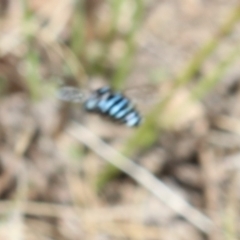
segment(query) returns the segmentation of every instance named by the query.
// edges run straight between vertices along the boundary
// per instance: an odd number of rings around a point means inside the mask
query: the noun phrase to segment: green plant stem
[[[183,85],[189,82],[194,75],[200,68],[200,67],[209,55],[213,53],[213,52],[218,46],[223,38],[230,34],[237,23],[239,22],[240,18],[240,5],[239,5],[231,12],[230,16],[224,24],[220,27],[219,31],[215,34],[211,40],[210,40],[201,48],[199,50],[195,55],[190,63],[180,76],[176,79],[175,86],[176,87]]]
[[[201,99],[210,91],[211,91],[214,86],[222,79],[221,76],[223,76],[225,72],[229,69],[229,67],[233,65],[236,60],[239,59],[240,55],[240,46],[238,46],[238,47],[231,51],[229,55],[223,61],[219,63],[213,72],[209,75],[205,77],[200,80],[198,85],[194,88],[191,94],[192,98],[195,99]]]

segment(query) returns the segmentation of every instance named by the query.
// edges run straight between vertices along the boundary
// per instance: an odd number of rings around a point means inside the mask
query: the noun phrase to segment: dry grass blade
[[[226,131],[236,134],[239,134],[240,132],[240,123],[239,119],[232,117],[230,117],[225,115],[221,115],[217,117],[214,122],[215,126],[220,129]]]
[[[79,141],[86,145],[101,157],[105,160],[109,162],[119,169],[127,174],[137,182],[143,186],[164,203],[195,226],[200,230],[205,233],[209,233],[213,225],[210,219],[198,210],[196,209],[169,188],[166,185],[156,178],[149,172],[129,159],[124,156],[113,148],[104,142],[95,135],[85,127],[76,123],[72,123],[67,130],[68,133]]]
[[[141,222],[144,211],[141,211],[142,205],[133,206],[129,205],[123,205],[114,207],[96,208],[87,209],[68,205],[64,205],[51,203],[46,203],[30,201],[26,201],[22,209],[21,209],[23,214],[36,217],[46,217],[59,218],[62,213],[71,212],[77,213],[81,218],[85,222],[92,223],[120,221],[124,221]],[[0,215],[6,214],[6,213],[10,212],[16,202],[10,201],[0,201]]]
[[[204,146],[200,148],[199,153],[200,162],[202,166],[203,171],[204,187],[206,201],[207,209],[215,224],[215,228],[213,228],[210,235],[210,239],[213,240],[218,240],[222,239],[222,235],[219,231],[221,224],[221,219],[219,215],[220,203],[219,199],[220,199],[219,179],[218,170],[218,166],[216,160],[216,158],[213,152]]]
[[[239,188],[240,180],[240,172],[238,169],[237,171],[231,172],[231,176],[227,176],[231,178],[227,191],[227,199],[224,217],[225,233],[226,239],[238,239],[239,233],[239,227],[238,223],[239,213],[239,206],[238,193],[237,189]]]

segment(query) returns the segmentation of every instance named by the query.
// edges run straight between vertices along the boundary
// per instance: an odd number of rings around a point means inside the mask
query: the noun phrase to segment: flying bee
[[[112,90],[109,86],[105,86],[97,89],[88,96],[76,88],[68,86],[60,88],[58,94],[58,98],[62,100],[67,101],[78,103],[78,102],[83,103],[84,109],[89,112],[99,114],[119,123],[124,124],[129,127],[136,127],[140,125],[142,121],[142,118],[139,112],[135,107],[132,101],[122,93]]]

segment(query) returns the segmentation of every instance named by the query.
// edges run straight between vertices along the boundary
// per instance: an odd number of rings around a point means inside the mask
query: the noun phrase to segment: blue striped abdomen
[[[119,93],[114,92],[108,87],[102,87],[93,92],[91,96],[85,101],[84,106],[87,111],[92,112],[98,113],[120,123],[122,123],[130,127],[134,127],[139,125],[141,122],[142,118],[129,99],[123,95]]]

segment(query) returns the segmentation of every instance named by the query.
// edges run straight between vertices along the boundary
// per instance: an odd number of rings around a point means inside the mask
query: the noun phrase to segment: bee
[[[129,127],[136,127],[140,125],[142,121],[142,118],[139,112],[135,107],[132,101],[127,97],[123,94],[115,91],[108,86],[101,87],[92,92],[88,97],[85,97],[85,94],[76,88],[68,86],[70,87],[61,87],[58,93],[58,98],[65,101],[75,102],[75,103],[79,102],[83,103],[84,108],[87,112],[94,113],[107,117],[113,121],[123,124]]]

